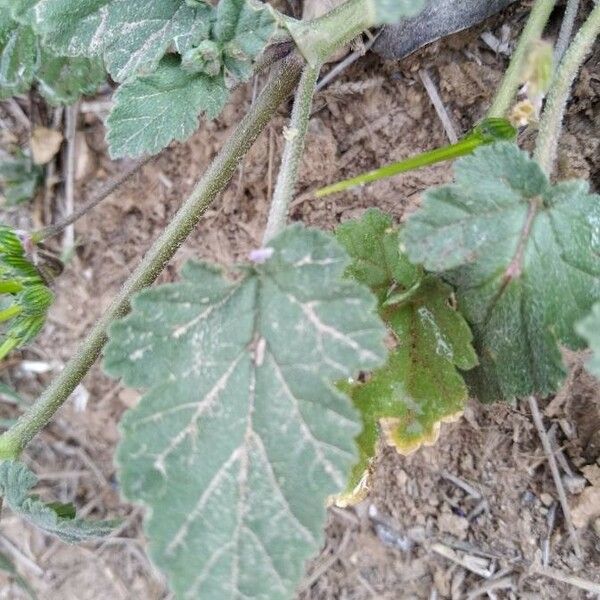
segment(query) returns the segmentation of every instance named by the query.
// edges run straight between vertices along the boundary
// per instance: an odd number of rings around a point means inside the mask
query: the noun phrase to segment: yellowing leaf
[[[478,363],[471,342],[472,337],[467,323],[451,304],[452,290],[447,284],[411,265],[399,250],[397,229],[393,226],[390,218],[375,210],[368,210],[361,221],[345,223],[335,233],[353,259],[346,273],[362,282],[368,283],[379,298],[381,315],[394,336],[396,344],[386,366],[374,372],[365,383],[342,384],[342,388],[350,394],[363,419],[363,430],[357,439],[361,458],[354,468],[349,488],[341,498],[343,504],[362,497],[365,488],[364,475],[375,452],[381,428],[386,442],[405,454],[436,440],[441,422],[455,419],[462,411],[467,397],[467,388],[458,369],[470,369]]]

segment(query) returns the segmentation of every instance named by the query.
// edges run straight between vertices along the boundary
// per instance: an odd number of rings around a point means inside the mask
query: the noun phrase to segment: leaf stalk
[[[320,67],[306,65],[304,69],[297,89],[289,127],[286,131],[287,137],[281,163],[263,239],[263,247],[285,227],[289,203],[293,198],[296,185],[299,166],[302,158],[312,105],[313,98],[315,93]]]
[[[555,5],[557,0],[537,0],[533,6],[516,48],[512,55],[510,63],[487,115],[489,117],[504,117],[510,108],[521,82],[523,67],[532,43],[540,39],[546,24]]]
[[[588,56],[596,39],[600,34],[600,4],[596,4],[566,52],[557,72],[547,97],[546,105],[539,124],[539,130],[534,157],[547,174],[551,174],[556,160],[558,144],[561,132],[565,110],[573,84],[581,67]]]

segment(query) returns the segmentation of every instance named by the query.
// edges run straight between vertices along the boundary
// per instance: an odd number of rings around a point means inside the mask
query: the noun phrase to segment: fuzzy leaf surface
[[[150,507],[146,526],[152,558],[167,574],[177,598],[216,600],[251,599],[287,600],[292,597],[307,560],[321,546],[326,497],[344,487],[356,454],[354,438],[360,428],[350,401],[331,382],[357,375],[358,369],[379,366],[385,358],[384,329],[374,310],[374,298],[367,288],[341,277],[349,259],[330,234],[291,226],[272,242],[273,256],[262,265],[241,268],[240,278],[232,282],[213,266],[189,262],[182,271],[183,281],[139,293],[133,303],[133,313],[112,327],[105,357],[105,369],[131,386],[149,389],[136,408],[129,411],[122,422],[122,441],[117,453],[124,495]]]
[[[577,323],[576,328],[577,333],[587,341],[592,352],[592,356],[587,363],[588,370],[600,379],[600,301],[592,307],[592,311],[588,316]]]
[[[67,518],[60,516],[61,510],[57,511],[51,504],[46,504],[34,496],[28,495],[30,491],[37,483],[37,477],[24,464],[17,461],[1,461],[0,466],[0,489],[5,502],[11,510],[47,533],[55,536],[68,543],[75,543],[104,537],[110,533],[117,524],[113,521],[92,521],[76,518]]]
[[[41,57],[41,62],[35,76],[39,91],[51,105],[68,105],[73,103],[83,95],[95,93],[99,86],[106,81],[106,73],[100,60],[74,57],[56,57],[42,50]]]
[[[201,39],[208,34],[212,10],[210,6],[202,4],[192,8],[181,0],[85,0],[24,0],[34,6],[32,10],[35,29],[43,35],[45,40],[58,54],[68,56],[102,56],[108,71],[115,80],[123,81],[137,73],[150,73],[155,69],[171,44],[183,44],[191,37]]]
[[[589,193],[586,181],[570,181],[552,185],[537,164],[514,145],[503,143],[479,149],[472,156],[459,160],[455,167],[455,183],[428,192],[423,206],[407,223],[403,238],[409,257],[429,270],[439,272],[457,288],[460,309],[472,325],[481,366],[473,372],[472,385],[481,400],[494,400],[537,393],[545,395],[556,390],[565,376],[558,342],[576,350],[583,345],[574,330],[575,323],[589,312],[593,303],[600,298],[600,196]]]
[[[34,76],[37,51],[36,36],[30,27],[21,25],[11,19],[9,8],[0,5],[0,100],[28,91]]]
[[[260,54],[267,44],[275,29],[275,20],[268,6],[260,7],[251,4],[245,0],[221,0],[216,9],[216,21],[213,28],[213,35],[216,41],[225,46],[225,60],[252,60]]]
[[[198,115],[202,112],[209,118],[213,118],[219,114],[227,100],[229,94],[222,76],[212,77],[201,74],[190,74],[181,69],[179,59],[174,56],[165,56],[156,71],[148,76],[140,77],[122,84],[114,95],[114,107],[107,120],[109,149],[112,157],[135,156],[146,153],[156,153],[174,140],[185,140],[198,128]]]
[[[361,220],[344,223],[336,230],[336,237],[344,246],[353,260],[347,271],[348,275],[370,286],[379,299],[380,314],[394,336],[397,345],[385,366],[375,371],[367,382],[343,387],[349,392],[363,419],[363,430],[357,439],[361,457],[353,472],[349,493],[357,486],[375,453],[381,427],[387,442],[400,452],[407,453],[436,438],[440,423],[462,412],[467,396],[467,388],[458,369],[470,369],[477,364],[477,358],[471,344],[472,336],[466,321],[450,304],[451,288],[434,276],[426,275],[399,252],[398,231],[390,218],[377,210],[372,209],[367,211]]]

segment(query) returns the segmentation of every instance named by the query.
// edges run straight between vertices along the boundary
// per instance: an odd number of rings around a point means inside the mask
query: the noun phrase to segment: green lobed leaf
[[[481,400],[509,399],[534,393],[548,394],[556,390],[565,376],[558,342],[576,350],[583,344],[574,331],[574,324],[586,314],[600,294],[600,196],[588,193],[588,183],[581,181],[562,182],[552,186],[538,165],[513,144],[501,143],[479,149],[471,156],[456,162],[455,184],[428,191],[423,207],[408,220],[403,237],[409,257],[429,270],[440,272],[457,288],[460,309],[472,325],[481,366],[473,372],[472,384]]]
[[[44,503],[34,496],[27,495],[37,482],[37,477],[22,463],[15,461],[1,461],[0,466],[0,488],[5,504],[9,506],[11,510],[47,533],[55,536],[68,543],[75,543],[104,537],[110,533],[116,525],[116,521],[89,521],[81,519],[61,516],[64,505],[60,505],[62,509],[57,512],[53,506]],[[69,515],[73,514],[69,510]]]
[[[33,83],[37,83],[39,90],[49,103],[56,105],[73,103],[82,94],[94,93],[99,85],[105,81],[106,77],[102,62],[97,59],[58,57],[44,47],[30,25],[34,1],[18,0],[11,7],[0,5],[0,98],[5,98],[28,91]],[[28,187],[24,185],[21,197],[11,201],[16,202],[26,198]]]
[[[587,367],[590,372],[600,378],[600,301],[593,306],[590,314],[576,324],[576,332],[587,341],[592,352],[592,356],[587,363]]]
[[[466,385],[457,369],[472,369],[478,362],[471,344],[472,336],[466,321],[450,304],[452,289],[434,276],[424,274],[420,268],[413,265],[399,252],[398,231],[389,217],[377,210],[369,209],[360,221],[347,222],[337,229],[336,237],[344,246],[353,260],[346,274],[370,286],[379,299],[380,313],[393,335],[396,345],[386,365],[374,372],[366,382],[342,386],[349,393],[363,420],[363,430],[357,439],[361,458],[354,468],[347,495],[342,497],[342,503],[361,498],[360,485],[376,451],[381,426],[386,442],[402,453],[409,453],[421,445],[435,441],[441,422],[452,419],[463,410],[468,395]]]
[[[227,100],[228,95],[223,76],[211,77],[201,74],[191,74],[181,69],[179,59],[174,56],[166,56],[153,74],[135,79],[122,84],[114,95],[114,107],[107,120],[109,149],[112,157],[135,156],[140,154],[157,152],[174,140],[183,141],[198,128],[198,114],[203,111],[208,118],[213,118],[219,114]]]
[[[33,79],[36,65],[37,47],[36,36],[30,27],[21,25],[12,20],[9,9],[0,5],[0,100],[28,91]]]
[[[60,55],[69,56],[102,56],[108,71],[115,80],[123,81],[138,73],[149,73],[155,70],[171,44],[184,46],[194,39],[199,41],[208,35],[213,8],[203,3],[192,8],[180,0],[73,0],[34,0],[34,28],[43,35],[44,41]]]
[[[132,386],[148,389],[139,404],[124,416],[118,456],[120,478],[126,497],[149,507],[146,527],[152,559],[166,572],[177,598],[228,600],[236,598],[282,600],[292,597],[307,560],[321,545],[327,496],[343,488],[356,455],[354,438],[360,426],[348,399],[331,382],[356,375],[360,368],[373,368],[385,360],[384,329],[374,311],[373,297],[365,287],[341,277],[349,259],[330,234],[293,226],[271,242],[273,256],[263,264],[242,268],[236,281],[227,280],[214,266],[189,262],[182,271],[183,281],[141,292],[133,301],[133,312],[111,328],[105,356],[105,370]]]
[[[106,74],[101,61],[97,59],[60,57],[54,56],[42,50],[41,57],[41,63],[35,75],[39,91],[51,105],[66,105],[74,103],[80,96],[95,93],[100,85],[106,81]]]

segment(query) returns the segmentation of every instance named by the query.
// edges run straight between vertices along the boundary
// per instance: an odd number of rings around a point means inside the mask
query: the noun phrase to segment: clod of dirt
[[[478,0],[429,0],[425,9],[416,17],[404,20],[396,25],[386,27],[374,46],[374,50],[385,58],[403,58],[429,43],[451,34],[465,29],[482,21],[510,5],[515,0],[489,0],[485,2]]]

